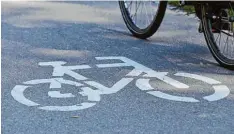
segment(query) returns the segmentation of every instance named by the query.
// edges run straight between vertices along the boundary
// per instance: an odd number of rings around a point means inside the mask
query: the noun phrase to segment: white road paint
[[[211,85],[215,85],[213,86],[212,86],[215,92],[211,95],[203,97],[205,100],[212,101],[216,101],[222,99],[226,97],[230,94],[230,90],[227,86],[223,85],[218,85],[216,84],[220,84],[222,83],[218,81],[211,78],[210,78],[203,76],[194,74],[186,73],[176,73],[175,76],[180,76],[194,79],[202,81]]]
[[[54,89],[55,88],[61,88],[61,84],[65,84],[72,85],[78,87],[83,86],[83,84],[76,82],[68,80],[66,80],[62,78],[53,78],[49,79],[38,79],[25,82],[23,83],[26,84],[32,85],[48,83],[50,84],[50,88]],[[24,97],[24,91],[31,86],[17,85],[16,85],[11,92],[11,94],[15,100],[21,103],[22,104],[29,106],[37,106],[41,104],[39,104],[34,102]],[[80,110],[83,109],[88,108],[95,105],[97,103],[92,103],[87,102],[83,103],[71,106],[50,106],[40,107],[39,109],[49,110],[66,111]],[[61,98],[76,97],[72,94],[70,93],[67,93],[63,94],[58,91],[48,91],[48,95],[51,97],[56,98]],[[89,99],[91,101],[99,101],[100,99],[99,100]],[[83,90],[86,90],[86,88],[82,88],[80,89],[84,92]],[[91,97],[89,96],[93,94],[88,94],[88,97],[91,98],[92,96]]]
[[[73,111],[86,109],[91,107],[97,104],[95,103],[81,103],[80,105],[78,104],[79,105],[65,106],[47,106],[39,107],[39,109],[51,111]]]
[[[81,92],[78,93],[81,94],[83,96],[87,96],[89,101],[100,101],[101,97],[100,94],[101,96],[101,91],[99,90],[94,90],[88,87],[83,87]]]
[[[87,78],[73,71],[74,70],[84,69],[88,69],[92,68],[88,65],[84,65],[68,66],[61,66],[67,63],[66,62],[60,61],[56,62],[56,61],[54,62],[40,62],[39,65],[42,66],[52,66],[53,68],[53,72],[52,76],[59,76],[61,77],[65,75],[66,74],[78,80],[87,80]]]
[[[160,74],[153,72],[155,71],[148,71],[150,72],[146,72],[148,73],[143,76],[146,77],[156,78],[164,82],[177,88],[182,88],[180,89],[189,88],[189,86],[185,84],[175,80],[165,75],[169,74],[166,72],[165,71],[163,75],[158,75]]]
[[[116,83],[110,88],[107,87],[97,82],[93,81],[85,81],[85,83],[96,88],[100,91],[101,94],[112,94],[117,92],[122,89],[134,79],[132,78],[122,78],[121,80]]]
[[[29,106],[36,106],[41,105],[25,98],[24,94],[23,92],[28,88],[32,86],[16,85],[11,92],[11,94],[15,100],[21,103],[22,104]],[[47,110],[52,111],[69,111],[80,110],[88,108],[93,106],[97,103],[89,102],[85,102],[83,103],[70,106],[47,106],[39,107],[39,109]],[[25,82],[23,83],[32,84],[30,85],[37,84],[43,84],[43,82],[48,83],[52,83],[52,86],[49,87],[53,88],[57,88],[60,86],[61,88],[61,84],[71,84],[78,87],[84,85],[79,83],[63,79],[51,78],[53,79],[41,79],[33,80]],[[93,89],[86,87],[82,87],[81,89],[82,91],[78,93],[86,93],[85,96],[88,96],[88,100],[91,101],[100,101],[100,90],[96,95],[95,97],[94,92],[95,90],[91,91],[93,92],[88,92],[92,90]],[[61,94],[59,91],[48,91],[48,95],[51,97],[56,98],[61,98],[76,97],[70,93]],[[56,80],[58,80],[56,84],[55,83]]]
[[[227,86],[223,85],[217,85],[213,86],[213,87],[215,91],[215,93],[211,95],[203,97],[205,100],[212,101],[216,101],[222,99],[226,97],[230,94],[230,90]]]
[[[27,99],[27,98],[24,97],[24,93],[25,89],[26,89],[31,86],[17,85],[16,85],[11,92],[11,94],[15,100],[25,105],[30,106],[37,106],[41,104],[39,104]]]
[[[126,63],[113,63],[111,64],[97,64],[96,66],[100,68],[104,68],[113,67],[120,67],[131,66]]]
[[[139,70],[135,68],[125,76],[132,76],[132,77],[141,75],[142,74],[142,70]]]
[[[167,74],[167,72],[157,72],[143,65],[125,57],[96,57],[97,60],[120,60],[124,62],[124,63],[113,64],[99,64],[96,66],[101,67],[118,67],[122,64],[125,66],[131,66],[135,68],[129,73],[125,76],[138,76],[142,73],[147,73],[143,76],[146,77],[151,77],[158,78],[160,80],[164,81],[164,82],[173,86],[177,88],[188,88],[189,86],[180,82],[170,78],[166,76]]]
[[[182,97],[170,95],[159,91],[148,91],[150,92],[146,92],[148,93],[155,96],[160,98],[174,101],[187,102],[199,102],[199,100],[197,100],[191,97]]]
[[[125,63],[125,66],[131,66],[135,68],[132,71],[126,75],[127,76],[138,76],[142,73],[144,72],[153,71],[153,70],[147,67],[132,60],[125,57],[119,56],[110,56],[108,57],[96,57],[97,60],[120,60]],[[160,76],[162,73],[163,72],[158,72],[154,71],[154,72],[159,74]],[[109,63],[108,67],[116,67],[114,66],[110,66],[114,63],[110,64]],[[98,66],[102,66],[103,64],[98,64]],[[105,64],[103,65],[107,66],[107,64]]]
[[[41,66],[46,66],[59,67],[66,64],[68,62],[60,61],[53,61],[51,62],[39,62],[38,65]]]
[[[95,57],[98,61],[105,60],[118,60],[122,61],[118,63],[102,64],[97,64],[96,67],[99,68],[127,67],[133,67],[133,70],[128,73],[128,74],[117,82],[111,87],[107,87],[80,74],[74,71],[76,70],[91,69],[91,66],[87,65],[83,65],[65,66],[66,62],[62,61],[44,62],[39,63],[40,66],[53,66],[53,71],[52,76],[58,78],[42,79],[37,79],[24,82],[25,85],[16,85],[11,92],[11,94],[15,100],[25,105],[30,106],[36,106],[41,105],[25,98],[24,93],[25,90],[33,85],[46,83],[50,84],[50,89],[58,89],[62,87],[62,83],[63,84],[71,85],[81,89],[76,91],[81,95],[87,97],[87,101],[79,104],[68,106],[42,106],[38,108],[40,109],[52,111],[69,111],[80,110],[92,107],[101,100],[101,95],[111,94],[116,93],[127,86],[131,82],[136,79],[136,85],[140,90],[147,91],[145,92],[160,98],[174,101],[187,102],[199,102],[199,100],[189,97],[171,95],[160,91],[156,91],[150,84],[150,79],[155,78],[168,84],[176,88],[180,89],[189,88],[189,86],[185,84],[171,78],[167,76],[168,72],[158,72],[151,69],[145,66],[125,57],[117,56],[111,56],[107,57]],[[229,88],[218,81],[207,77],[195,74],[185,73],[176,73],[175,76],[179,76],[187,78],[190,78],[202,81],[208,84],[212,85],[215,92],[211,95],[203,97],[205,100],[212,101],[216,101],[224,98],[228,96],[230,92]],[[63,99],[73,97],[77,97],[70,93],[62,93],[56,90],[57,91],[48,91],[48,95],[53,98],[59,98]],[[62,78],[65,74],[76,79],[79,82],[64,79]],[[135,79],[142,74],[143,72],[144,74],[142,78]],[[27,87],[26,85],[31,85]]]
[[[48,96],[52,97],[53,98],[69,98],[74,97],[76,96],[71,93],[60,93],[60,91],[48,91]]]
[[[106,94],[112,94],[117,92],[124,88],[124,87],[130,83],[133,79],[134,78],[122,78],[121,80],[116,83],[111,87],[109,88],[97,82],[93,81],[83,81],[87,84],[91,86],[96,88],[96,90],[94,90],[88,87],[84,87],[82,88],[82,92],[78,92],[83,96],[87,96],[89,101],[100,101],[101,95]]]
[[[70,76],[78,80],[87,80],[87,78],[73,71],[68,69],[69,68],[63,67],[56,67],[55,69],[54,67],[53,76],[59,77],[60,76],[61,77],[65,75],[66,73],[69,77]]]
[[[136,85],[139,89],[144,90],[153,90],[154,89],[149,83],[150,79],[139,79],[136,81]]]
[[[149,91],[147,92],[148,93],[155,96],[160,98],[174,101],[189,102],[199,102],[199,101],[191,97],[183,97],[172,95],[167,94],[160,91],[150,91],[147,90],[151,90],[155,89],[150,85],[149,81],[150,83],[150,79],[138,79],[136,82],[136,86],[140,89],[146,91]]]
[[[61,88],[61,83],[57,81],[53,78],[51,79],[38,79],[25,82],[24,83],[24,84],[33,85],[40,84],[49,83],[50,84],[50,88]]]
[[[185,84],[171,78],[167,76],[162,76],[164,77],[156,77],[162,81],[164,81],[164,82],[173,86],[177,88],[182,89],[189,88],[189,86]]]
[[[68,80],[66,80],[62,78],[52,78],[50,79],[37,79],[25,82],[23,83],[25,84],[34,85],[39,84],[50,83],[50,88],[61,88],[61,84],[67,84],[75,86],[82,86],[83,84],[76,82]]]
[[[194,79],[199,80],[212,85],[213,84],[220,84],[222,83],[218,81],[211,78],[210,78],[203,76],[195,74],[187,73],[177,73],[173,75],[178,76],[180,76]]]
[[[71,85],[79,87],[79,86],[83,86],[83,84],[73,81],[64,79],[62,78],[53,78],[60,83],[65,84]],[[53,87],[52,86],[52,88],[53,88]]]

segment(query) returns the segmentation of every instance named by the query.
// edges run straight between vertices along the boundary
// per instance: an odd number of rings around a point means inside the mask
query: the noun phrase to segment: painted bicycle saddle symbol
[[[101,96],[104,95],[116,93],[122,89],[127,85],[134,80],[136,80],[135,85],[141,90],[147,93],[160,98],[174,101],[189,102],[198,102],[200,101],[192,97],[185,97],[172,95],[156,90],[150,85],[150,81],[153,77],[159,80],[176,88],[185,89],[189,88],[189,86],[183,83],[171,78],[167,76],[168,72],[158,72],[151,69],[145,66],[125,57],[115,56],[108,57],[95,57],[97,61],[106,60],[118,60],[122,61],[118,63],[102,64],[96,64],[96,68],[103,68],[126,67],[133,67],[134,69],[132,70],[117,82],[111,87],[108,87],[93,80],[74,71],[77,70],[92,69],[92,67],[88,65],[83,65],[65,66],[66,62],[62,61],[44,62],[39,62],[39,66],[49,66],[53,67],[52,78],[48,79],[37,79],[24,82],[22,85],[17,85],[12,89],[11,94],[15,100],[22,104],[29,106],[35,106],[40,109],[44,110],[55,111],[69,111],[80,110],[84,109],[89,108],[97,104],[101,100]],[[44,106],[26,98],[23,92],[34,85],[43,84],[48,83],[50,89],[57,89],[61,88],[62,84],[74,86],[82,90],[77,91],[80,95],[88,97],[86,102],[85,102],[67,106]],[[204,82],[211,85],[213,87],[214,93],[210,95],[202,97],[204,100],[211,101],[216,101],[224,98],[228,96],[230,92],[229,88],[225,85],[218,81],[207,77],[195,74],[185,73],[176,73],[175,76],[184,77],[193,79]],[[65,98],[74,97],[73,93],[62,93],[59,91],[48,91],[48,96],[56,98]],[[77,81],[68,80],[63,78],[64,74],[74,78]]]

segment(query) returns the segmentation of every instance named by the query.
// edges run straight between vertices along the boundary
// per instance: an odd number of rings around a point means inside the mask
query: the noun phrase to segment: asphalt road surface
[[[117,2],[2,2],[2,47],[2,90],[2,134],[95,134],[124,133],[128,134],[137,133],[173,133],[177,134],[190,133],[206,133],[229,134],[234,133],[234,72],[219,66],[208,50],[203,35],[197,32],[198,20],[192,16],[188,16],[168,9],[164,20],[158,32],[152,37],[147,40],[140,40],[132,37],[123,22]]]

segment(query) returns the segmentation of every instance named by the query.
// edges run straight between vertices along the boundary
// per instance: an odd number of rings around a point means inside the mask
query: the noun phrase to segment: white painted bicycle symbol
[[[200,101],[192,97],[185,97],[172,95],[158,91],[150,85],[150,79],[155,78],[164,82],[176,88],[185,89],[190,87],[185,84],[171,78],[167,76],[168,72],[158,72],[151,69],[145,66],[125,57],[121,57],[117,56],[115,57],[111,56],[109,57],[94,57],[98,60],[119,60],[123,61],[120,63],[100,64],[96,64],[96,68],[102,68],[125,67],[133,67],[135,68],[125,76],[111,87],[107,87],[80,74],[73,70],[91,69],[92,67],[88,65],[65,66],[66,62],[62,61],[44,62],[39,63],[40,66],[52,66],[53,68],[52,78],[48,79],[37,79],[24,82],[23,81],[23,85],[16,85],[11,92],[11,94],[16,101],[25,105],[30,106],[37,106],[39,109],[53,111],[69,111],[80,110],[92,107],[101,100],[101,95],[113,94],[119,91],[135,79],[136,79],[135,85],[141,90],[145,91],[147,93],[160,98],[174,101],[189,102],[198,102]],[[43,84],[47,82],[50,86],[49,89],[57,89],[61,88],[61,85],[64,84],[71,85],[81,89],[78,93],[83,96],[87,96],[87,101],[82,103],[77,104],[68,106],[41,106],[39,104],[28,99],[24,96],[24,91],[28,88],[34,85]],[[204,96],[203,99],[210,101],[216,101],[224,98],[228,96],[230,92],[229,88],[225,85],[218,81],[210,78],[195,74],[185,73],[176,73],[175,76],[177,76],[189,78],[204,82],[211,85],[214,89],[214,93],[208,96]],[[59,98],[65,98],[74,97],[73,93],[67,93],[63,94],[58,91],[49,91],[48,94],[50,97]],[[62,78],[65,74],[72,77],[78,81],[73,81]],[[139,78],[140,74],[143,76]],[[135,77],[138,76],[138,78]]]

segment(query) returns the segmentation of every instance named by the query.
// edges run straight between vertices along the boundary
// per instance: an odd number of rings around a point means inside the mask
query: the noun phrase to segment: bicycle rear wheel
[[[234,69],[234,24],[233,19],[231,22],[231,17],[234,17],[234,12],[231,3],[229,8],[220,9],[218,13],[214,13],[210,11],[208,11],[212,8],[208,4],[206,4],[201,5],[201,18],[204,35],[208,46],[213,56],[221,66],[231,69]]]
[[[166,9],[167,5],[167,1],[123,1],[119,1],[119,4],[122,16],[127,27],[134,36],[138,38],[145,39],[153,35],[158,29],[163,19]]]

